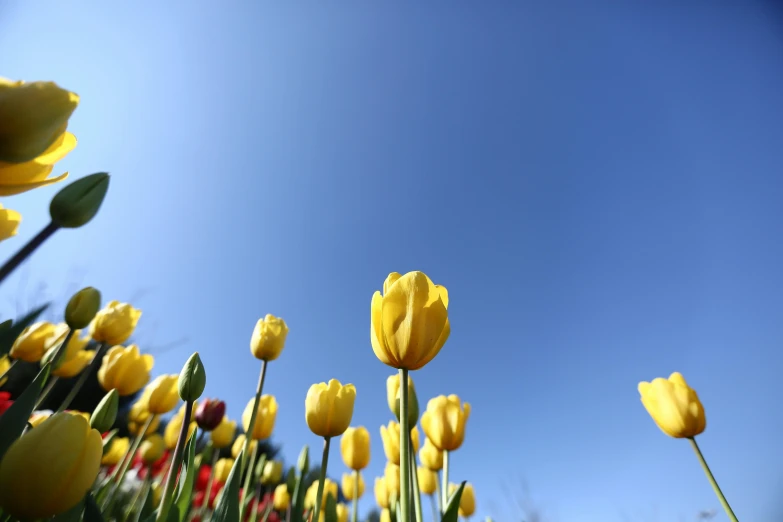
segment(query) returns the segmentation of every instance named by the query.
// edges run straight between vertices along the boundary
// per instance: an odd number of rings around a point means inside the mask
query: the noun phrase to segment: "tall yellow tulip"
[[[120,396],[133,395],[149,382],[150,372],[154,364],[154,358],[147,354],[140,354],[137,345],[131,345],[126,348],[120,345],[111,347],[104,357],[97,375],[98,381],[105,390],[116,389]]]
[[[69,378],[76,376],[89,364],[95,354],[95,350],[83,350],[89,343],[90,337],[81,338],[81,330],[75,330],[66,347],[59,366],[56,369],[52,370],[52,374],[58,377]],[[46,346],[48,355],[53,355],[53,350],[57,350],[66,337],[69,330],[68,325],[64,323],[56,326],[53,334],[47,339]]]
[[[335,379],[331,379],[328,384],[324,383],[313,384],[308,391],[305,401],[306,421],[311,431],[316,435],[327,438],[343,434],[351,422],[356,394],[356,390],[353,384],[343,385]]]
[[[16,236],[22,217],[20,213],[11,209],[7,209],[0,205],[0,242],[11,237]]]
[[[147,403],[147,410],[154,414],[164,414],[174,409],[179,400],[178,385],[178,380],[179,376],[175,374],[157,376],[146,388],[144,392],[144,396]]]
[[[52,336],[55,335],[56,327],[51,323],[43,321],[35,323],[25,328],[14,342],[9,354],[11,358],[33,363],[41,360],[46,351],[47,343]]]
[[[264,485],[275,485],[281,480],[283,469],[282,462],[278,461],[270,460],[266,462],[262,471],[261,482]]]
[[[386,490],[389,495],[395,494],[399,497],[401,488],[400,471],[400,466],[397,465],[391,462],[387,462],[384,471],[384,479],[386,483]]]
[[[380,431],[384,450],[387,460],[397,465],[400,465],[400,426],[397,422],[390,421],[387,426],[381,426]],[[415,425],[411,431],[411,439],[414,452],[418,450],[420,437],[418,429]]]
[[[213,474],[214,472],[214,480],[219,483],[225,483],[227,480],[231,470],[234,464],[234,458],[222,458],[217,461]]]
[[[433,495],[437,489],[437,479],[438,481],[437,473],[425,467],[419,466],[417,468],[417,475],[420,493],[427,495]]]
[[[134,403],[129,410],[127,419],[129,432],[133,435],[137,435],[152,415],[153,419],[146,433],[151,433],[156,432],[160,424],[160,416],[154,415],[148,411],[146,402],[141,398]]]
[[[392,521],[390,511],[388,508],[383,508],[381,511],[380,518],[380,522],[390,522]]]
[[[210,434],[211,441],[213,446],[218,449],[226,448],[232,444],[236,430],[236,421],[230,420],[225,416],[224,416],[217,428],[214,429]]]
[[[459,517],[467,518],[474,514],[475,510],[475,496],[473,487],[470,483],[466,483],[463,489],[462,495],[460,499],[459,510]],[[452,483],[449,487],[451,495],[458,489],[458,485]]]
[[[350,427],[346,429],[341,438],[340,447],[343,460],[346,466],[353,470],[362,470],[368,466],[370,459],[370,437],[369,433],[365,427],[361,426],[357,427]]]
[[[434,471],[438,471],[442,469],[443,465],[443,455],[442,451],[435,447],[428,437],[425,437],[424,443],[419,453],[419,458],[423,466]]]
[[[107,452],[102,456],[101,464],[105,466],[112,466],[117,465],[124,456],[130,447],[130,440],[126,437],[115,437],[112,441]]]
[[[638,388],[642,402],[647,411],[660,429],[666,434],[675,438],[691,438],[703,432],[706,427],[706,418],[704,409],[695,390],[689,387],[683,376],[675,371],[668,379],[657,378],[650,382],[640,382]]]
[[[146,438],[139,447],[139,453],[144,463],[151,464],[159,460],[163,455],[165,449],[163,437],[156,433],[154,433]]]
[[[416,370],[422,368],[437,355],[450,335],[450,325],[448,319],[448,294],[446,288],[435,284],[422,272],[410,272],[402,276],[396,272],[390,274],[384,283],[383,295],[377,291],[373,295],[371,305],[371,342],[374,353],[383,363],[398,369]]]
[[[252,434],[252,439],[261,440],[269,438],[274,428],[278,408],[278,404],[274,396],[270,395],[264,395],[260,397],[258,405],[256,418]],[[248,403],[242,415],[243,427],[247,432],[253,411],[253,405],[256,399],[252,398]]]
[[[324,482],[322,501],[320,508],[322,511],[325,506],[327,497],[330,493],[336,502],[338,498],[338,484],[327,478]],[[315,508],[317,501],[317,491],[320,480],[315,480],[305,493],[305,497],[304,504],[306,508],[311,509]]]
[[[164,430],[164,441],[166,446],[169,450],[173,450],[176,446],[182,428],[182,424],[184,420],[184,415],[176,414],[169,421]],[[191,422],[188,428],[188,435],[187,433],[188,441],[197,428],[197,424],[195,422]]]
[[[345,498],[350,501],[354,501],[354,488],[358,485],[358,489],[356,499],[358,500],[363,495],[365,488],[365,483],[361,473],[357,472],[352,473],[343,473],[341,483],[342,491]]]
[[[19,438],[9,447],[0,465],[0,506],[5,512],[23,520],[44,519],[63,513],[81,501],[97,478],[102,457],[102,442],[100,432],[89,427],[89,422],[80,416],[62,412],[53,415],[36,428]]]
[[[337,503],[336,506],[337,522],[348,522],[348,510],[347,506],[343,503]]]
[[[271,361],[277,359],[283,350],[288,331],[288,327],[283,319],[268,314],[263,318],[258,320],[251,337],[250,346],[251,353],[258,359],[266,361]]]
[[[387,489],[385,477],[376,477],[374,485],[374,492],[377,505],[381,508],[386,510],[389,506],[389,499],[390,495]]]
[[[244,434],[238,435],[231,448],[232,457],[236,459],[239,455],[244,446],[246,438]],[[249,447],[249,451],[252,453],[254,451],[257,444],[257,440],[251,440]]]
[[[427,437],[440,450],[454,451],[460,447],[464,440],[466,423],[470,414],[470,404],[464,403],[461,407],[458,395],[451,395],[447,397],[442,395],[430,400],[421,420],[422,427]]]
[[[110,302],[101,310],[96,315],[91,325],[91,336],[97,342],[105,343],[108,345],[119,345],[125,342],[134,332],[142,312],[126,303],[121,303],[115,300]]]
[[[277,486],[274,491],[273,498],[273,506],[275,510],[282,511],[286,511],[290,503],[290,493],[289,495],[287,484],[284,483]]]
[[[387,377],[387,401],[391,412],[399,421],[400,409],[400,374],[398,373]],[[408,411],[409,425],[415,425],[419,415],[419,408],[418,401],[412,377],[409,375],[407,380],[408,384]]]

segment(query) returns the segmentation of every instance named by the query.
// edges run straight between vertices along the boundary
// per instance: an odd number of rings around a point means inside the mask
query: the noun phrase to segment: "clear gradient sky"
[[[783,366],[783,17],[768,4],[642,7],[613,2],[597,7],[428,2],[418,7],[367,2],[294,5],[290,2],[16,2],[0,4],[0,74],[13,79],[52,80],[82,95],[71,125],[80,145],[59,166],[77,176],[104,170],[113,173],[110,192],[99,216],[85,229],[59,232],[0,291],[9,315],[22,278],[62,290],[78,272],[109,299],[132,300],[143,310],[139,333],[156,346],[187,336],[188,343],[157,356],[154,372],[177,372],[191,351],[199,350],[208,368],[207,395],[224,398],[236,419],[254,390],[259,366],[247,346],[255,321],[268,312],[284,317],[291,328],[286,351],[270,368],[266,388],[281,403],[274,436],[290,463],[304,444],[321,447],[304,422],[304,396],[311,383],[337,378],[358,387],[354,424],[366,425],[374,438],[368,484],[384,467],[378,426],[391,419],[385,405],[385,378],[393,372],[374,357],[369,342],[370,298],[390,271],[422,270],[449,289],[452,336],[437,359],[414,376],[420,399],[454,392],[473,405],[466,443],[453,457],[453,478],[474,482],[479,514],[519,522],[503,483],[525,478],[534,499],[555,522],[691,521],[698,510],[719,506],[687,442],[664,437],[645,412],[635,391],[638,382],[680,370],[703,397],[709,423],[700,445],[742,521],[772,521],[773,498],[783,491],[783,417],[778,380]],[[25,217],[18,237],[0,244],[0,257],[6,258],[47,222],[47,204],[57,186],[0,201]],[[339,477],[344,465],[334,449],[329,474]],[[361,504],[364,512],[375,502],[369,490]]]

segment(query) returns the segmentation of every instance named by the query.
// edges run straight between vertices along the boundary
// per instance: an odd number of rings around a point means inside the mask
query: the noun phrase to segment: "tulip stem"
[[[738,522],[738,520],[721,490],[708,465],[694,437],[690,437],[689,440],[709,481],[718,498],[729,518],[733,522]]]
[[[244,521],[246,510],[252,497],[250,490],[251,483],[254,476],[254,466],[256,465],[259,442],[256,441],[252,448],[249,462],[250,466],[247,470],[244,480],[243,493],[244,496],[240,508],[240,521]],[[246,439],[247,441],[247,434]]]
[[[11,258],[0,268],[0,283],[3,281],[19,266],[40,246],[52,235],[57,231],[60,227],[53,222],[50,222],[35,236],[26,244]]]
[[[319,518],[323,496],[328,460],[330,444],[330,437],[324,437],[324,446],[320,471],[320,475],[315,504],[312,520],[314,522],[319,522]]]
[[[16,359],[12,361],[7,370],[0,375],[0,382],[1,382],[9,375],[11,371],[17,363],[19,359]]]
[[[160,506],[156,519],[159,522],[167,520],[169,510],[174,500],[173,496],[175,484],[178,476],[180,467],[182,463],[185,446],[188,438],[190,424],[193,407],[193,400],[187,400],[185,406],[184,416],[178,440],[175,447],[174,454],[171,465],[168,471],[164,488],[162,494]]]
[[[125,476],[134,456],[146,433],[156,416],[151,414],[134,440],[126,455],[126,457],[115,470],[120,469],[116,476],[115,486],[111,489],[106,502],[105,514],[110,515],[117,493],[121,486]]]
[[[351,522],[358,522],[358,505],[359,489],[359,485],[360,475],[358,470],[353,470],[353,477],[354,479],[353,484],[353,492],[352,515]]]
[[[101,343],[98,347],[93,358],[88,367],[83,370],[78,380],[60,405],[57,410],[58,413],[64,411],[71,403],[83,386],[88,378],[99,365],[102,360],[105,351],[107,347],[106,343]]]
[[[411,469],[411,479],[412,491],[414,502],[414,507],[416,522],[423,522],[423,516],[421,499],[416,462],[415,452],[413,448],[413,443],[412,438],[409,438]]]
[[[211,496],[215,473],[215,468],[219,458],[219,450],[214,447],[212,454],[211,465],[211,469],[206,486],[204,498],[198,517],[201,521],[205,521],[205,515],[209,505]]]
[[[396,522],[408,522],[411,516],[410,503],[410,467],[411,459],[410,452],[411,448],[410,441],[410,429],[408,416],[409,406],[408,369],[400,368],[400,440],[399,444],[400,450],[400,511],[403,519]]]
[[[58,376],[53,376],[51,380],[43,391],[39,399],[34,408],[36,410],[40,409],[43,404],[48,400],[58,380]]]
[[[431,504],[432,508],[433,516],[433,522],[439,522],[439,511],[440,511],[437,505],[438,502],[439,504],[439,499],[436,504],[436,495],[430,495]],[[437,480],[436,483],[437,485]]]
[[[436,487],[435,499],[433,500],[433,504],[436,500],[437,504],[437,512],[441,514],[443,510],[442,507],[442,502],[441,485],[440,483],[441,477],[440,473],[436,471],[436,479],[435,483]]]
[[[246,429],[244,448],[240,471],[244,472],[247,466],[247,461],[250,450],[250,443],[252,439],[252,435],[254,431],[257,418],[257,411],[263,389],[267,366],[267,360],[262,360],[261,368],[252,410],[250,421]]]
[[[449,450],[443,450],[443,467],[442,469],[443,473],[442,477],[441,498],[441,513],[444,514],[448,504],[449,474]]]

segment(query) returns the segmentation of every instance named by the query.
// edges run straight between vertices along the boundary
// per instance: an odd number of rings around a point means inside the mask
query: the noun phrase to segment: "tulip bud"
[[[272,485],[276,484],[281,480],[283,471],[282,462],[270,460],[266,462],[262,470],[261,479],[262,484],[267,485]]]
[[[86,287],[73,295],[66,306],[65,315],[65,321],[71,329],[81,329],[87,327],[100,309],[101,295],[99,291],[92,287]]]
[[[90,426],[102,433],[111,429],[116,419],[119,403],[119,396],[116,390],[112,388],[103,398],[95,409],[90,418]]]
[[[387,401],[392,412],[399,422],[400,418],[400,403],[401,399],[400,386],[400,373],[390,376],[387,380]],[[408,413],[409,425],[413,426],[417,423],[419,416],[419,406],[412,377],[408,376]]]
[[[181,372],[179,378],[179,394],[183,401],[195,401],[200,397],[204,390],[206,383],[206,375],[204,366],[197,352],[188,359]]]
[[[307,473],[309,469],[309,448],[306,444],[302,449],[298,458],[298,462],[297,467],[298,471],[303,475]]]
[[[109,183],[109,173],[96,173],[77,180],[62,189],[55,195],[50,204],[50,215],[53,223],[59,227],[68,228],[78,228],[89,222],[98,212],[107,192]]]
[[[226,407],[225,402],[215,399],[206,399],[199,404],[195,414],[195,419],[200,429],[207,431],[211,431],[219,426],[225,414]]]

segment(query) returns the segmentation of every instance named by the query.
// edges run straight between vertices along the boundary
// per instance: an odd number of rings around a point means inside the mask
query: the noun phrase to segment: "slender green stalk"
[[[411,469],[411,488],[413,496],[415,517],[416,517],[416,522],[423,522],[423,516],[421,498],[417,472],[415,452],[413,448],[413,443],[412,438],[409,438]]]
[[[51,222],[26,244],[11,258],[0,268],[0,283],[12,272],[19,266],[42,244],[61,227]]]
[[[167,521],[168,513],[174,500],[173,496],[175,484],[182,461],[186,442],[188,438],[189,428],[191,420],[193,401],[186,401],[184,416],[178,440],[174,452],[171,465],[168,471],[164,488],[162,493],[160,506],[156,518],[157,522]]]
[[[106,343],[101,343],[98,348],[91,362],[82,372],[78,380],[69,393],[60,405],[57,410],[58,413],[67,409],[70,404],[79,392],[94,369],[99,366],[107,347]]]
[[[448,504],[449,492],[448,493],[449,485],[448,478],[449,472],[449,451],[445,450],[443,452],[443,467],[442,469],[443,473],[442,477],[441,498],[441,514],[444,514]]]
[[[708,465],[695,439],[691,437],[689,440],[709,481],[718,498],[729,518],[733,522],[738,522],[738,520],[721,490]]]
[[[42,404],[44,404],[49,398],[58,380],[58,376],[53,376],[51,380],[47,384],[34,408],[36,410],[40,409]]]
[[[240,470],[242,473],[246,469],[248,456],[250,452],[250,443],[257,418],[257,411],[260,400],[262,394],[267,366],[267,361],[263,359],[255,396],[249,424],[246,430],[245,436],[244,451]]]
[[[317,489],[316,502],[313,513],[312,521],[319,522],[319,517],[322,503],[324,487],[325,483],[329,452],[330,444],[330,437],[324,437],[324,446],[320,472],[319,484]]]
[[[104,513],[110,513],[112,507],[125,476],[135,454],[151,424],[156,416],[150,415],[126,454],[125,458],[121,463],[119,467],[115,469],[115,475],[116,479],[114,487],[111,490],[105,504]]]
[[[261,520],[261,522],[267,522],[269,516],[273,508],[272,503],[268,502]]]
[[[438,513],[442,513],[443,511],[442,503],[441,484],[440,485],[441,476],[440,472],[436,470],[436,488],[435,499],[433,502],[437,502]]]
[[[204,521],[210,498],[214,480],[216,464],[219,458],[219,451],[217,448],[213,448],[211,463],[211,469],[205,491],[205,495],[198,516],[201,521]]]
[[[16,359],[12,361],[7,370],[0,375],[0,382],[2,382],[10,373],[19,360]]]
[[[256,501],[253,506],[250,516],[250,522],[257,522],[258,518],[258,515],[260,500],[262,498],[261,491],[261,486],[257,485],[254,489],[254,496],[256,497]]]
[[[400,369],[400,439],[399,443],[400,451],[400,511],[403,518],[396,522],[408,522],[411,516],[410,503],[410,465],[411,461],[410,452],[411,448],[410,443],[410,431],[408,415],[408,403],[409,399],[408,378],[408,369]]]
[[[287,507],[286,506],[285,518],[285,522],[291,522],[291,506],[290,501]]]
[[[360,475],[358,470],[354,470],[353,473],[354,478],[353,489],[352,513],[351,522],[358,522],[358,507],[359,485]]]
[[[240,508],[240,521],[244,521],[244,517],[251,498],[250,488],[254,477],[254,471],[252,467],[247,469],[245,477],[243,489],[243,497]],[[251,466],[255,466],[257,457],[259,442],[256,442],[252,449],[249,462]],[[247,434],[246,439],[247,441]]]
[[[433,522],[439,522],[439,514],[440,510],[438,506],[439,500],[436,501],[436,495],[430,495],[431,504],[432,508],[433,516]]]
[[[144,493],[151,483],[152,473],[152,467],[150,464],[147,469],[147,474],[143,482],[142,486],[137,491],[131,503],[129,503],[123,517],[122,522],[127,522],[133,512],[133,509],[139,501]],[[144,506],[139,506],[140,511]]]

